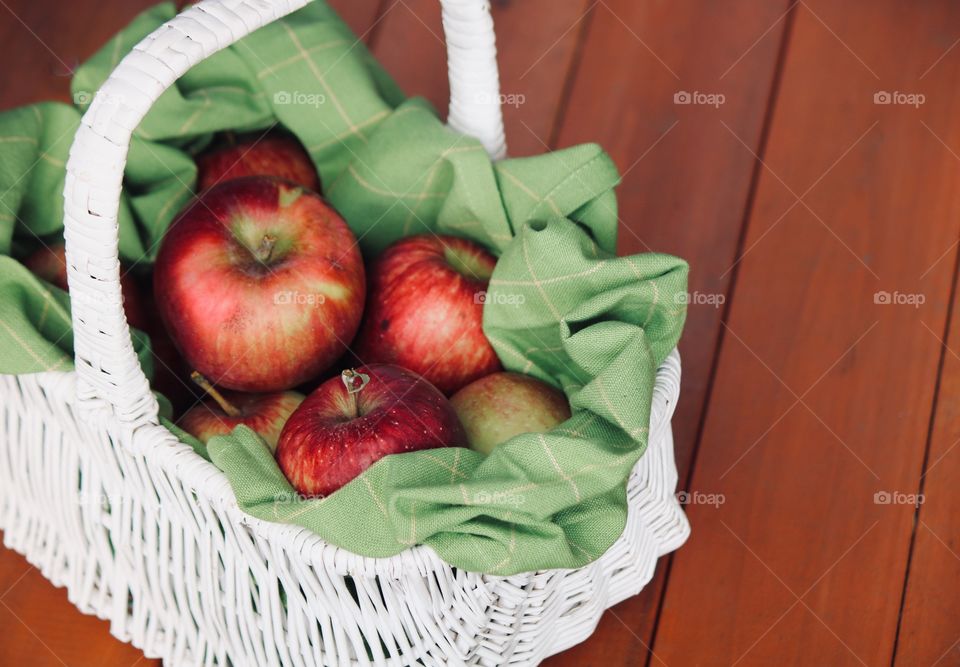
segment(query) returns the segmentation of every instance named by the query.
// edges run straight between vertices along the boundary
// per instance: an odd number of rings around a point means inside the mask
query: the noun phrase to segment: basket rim
[[[106,428],[129,436],[130,447],[125,449],[128,454],[142,456],[145,463],[183,483],[187,491],[202,498],[257,536],[296,554],[314,566],[327,568],[341,575],[357,574],[399,577],[414,571],[419,574],[456,567],[444,561],[429,545],[417,544],[392,556],[380,557],[363,556],[331,543],[304,527],[259,519],[243,511],[225,474],[210,461],[206,460],[160,423],[144,423],[132,429],[105,410]],[[678,350],[674,348],[658,369],[654,385],[648,443],[670,425],[679,392],[681,363]],[[75,384],[77,375],[75,370],[27,374],[33,376],[48,376],[56,378],[54,385],[64,394],[60,398],[76,406]],[[469,576],[490,582],[543,572],[565,571],[565,568],[530,571],[514,575],[497,575],[464,571]],[[605,552],[599,558],[577,569],[597,566]],[[638,460],[634,470],[648,453],[646,449]],[[613,543],[623,538],[622,532]]]

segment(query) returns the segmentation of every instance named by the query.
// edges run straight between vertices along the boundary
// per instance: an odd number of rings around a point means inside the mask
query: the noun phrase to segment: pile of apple
[[[475,242],[451,236],[421,235],[399,239],[365,267],[357,239],[339,214],[318,193],[321,184],[309,156],[292,136],[276,133],[263,138],[224,137],[197,158],[200,194],[174,219],[161,244],[153,272],[153,293],[156,312],[192,379],[207,392],[206,398],[179,417],[180,426],[203,442],[243,424],[259,434],[273,450],[280,468],[300,494],[316,497],[334,492],[384,456],[430,448],[466,445],[485,454],[518,433],[546,431],[571,415],[563,393],[531,377],[504,371],[482,328],[483,296],[497,259]],[[57,283],[63,266],[62,247],[36,254],[27,264],[43,277]],[[164,332],[150,329],[150,318],[126,281],[123,286],[128,321],[159,338]]]

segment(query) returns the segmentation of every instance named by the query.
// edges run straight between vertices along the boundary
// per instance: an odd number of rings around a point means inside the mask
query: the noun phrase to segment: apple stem
[[[341,372],[341,379],[347,390],[348,394],[352,400],[354,412],[354,418],[360,417],[360,408],[358,403],[357,396],[366,386],[370,379],[369,375],[351,369],[347,369]]]
[[[191,372],[191,380],[205,391],[210,397],[214,399],[225,413],[229,416],[235,418],[242,416],[241,411],[226,399],[203,375],[196,371]]]
[[[256,257],[260,262],[265,264],[270,260],[277,241],[276,236],[268,234],[264,235],[259,246],[255,252]]]

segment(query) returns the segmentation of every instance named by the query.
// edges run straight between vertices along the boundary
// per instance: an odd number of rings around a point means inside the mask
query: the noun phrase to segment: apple
[[[313,378],[339,358],[358,329],[362,314],[365,285],[364,269],[356,239],[341,217],[318,195],[292,183],[268,177],[250,177],[228,181],[204,192],[173,222],[162,241],[154,269],[154,289],[160,314],[178,349],[192,367],[220,386],[240,391],[267,392],[288,389]]]
[[[266,134],[254,133],[235,138],[231,133],[224,134],[213,147],[197,156],[196,161],[198,169],[198,191],[205,190],[222,182],[248,176],[273,176],[292,181],[319,193],[320,185],[316,170],[310,157],[296,138],[285,133],[274,131]]]
[[[281,434],[276,454],[279,467],[296,490],[306,496],[322,496],[332,493],[350,481],[384,456],[426,449],[465,444],[464,432],[450,403],[440,391],[416,373],[391,364],[372,364],[348,370],[324,383],[308,396],[287,422]]]
[[[24,261],[24,265],[38,277],[68,292],[67,266],[65,246],[61,243],[57,243],[51,246],[45,246],[37,250]],[[120,283],[124,310],[128,323],[132,326],[142,331],[146,331],[148,320],[140,291],[133,277],[122,265]]]
[[[201,373],[193,372],[190,378],[211,397],[189,410],[177,421],[181,428],[206,444],[212,436],[230,434],[236,426],[245,425],[262,437],[274,452],[282,429],[290,416],[305,398],[297,392],[288,391],[260,394],[245,394],[233,392],[220,393]]]
[[[526,375],[510,372],[500,372],[485,376],[460,390],[450,399],[465,430],[470,448],[488,455],[497,445],[523,433],[543,433],[571,417],[570,407],[564,394],[550,385]]]
[[[484,294],[496,262],[496,258],[480,246],[468,240],[451,236],[419,235],[402,239],[386,249],[370,269],[366,313],[355,348],[357,357],[364,363],[395,363],[419,373],[447,395],[477,379],[501,368],[499,360],[482,329]]]

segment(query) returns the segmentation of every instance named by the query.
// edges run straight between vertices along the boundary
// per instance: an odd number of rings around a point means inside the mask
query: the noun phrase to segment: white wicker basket
[[[85,114],[71,151],[65,190],[65,221],[77,372],[0,376],[0,524],[6,545],[24,554],[83,611],[110,621],[112,634],[173,665],[475,665],[531,665],[590,636],[603,609],[638,592],[651,577],[658,557],[682,545],[690,530],[674,496],[677,480],[670,421],[679,391],[680,361],[675,351],[657,374],[648,450],[635,467],[628,484],[629,518],[625,532],[599,560],[578,570],[555,570],[505,577],[466,573],[450,567],[427,547],[416,547],[388,559],[360,557],[328,544],[304,529],[260,521],[241,512],[225,476],[157,423],[157,405],[135,355],[122,307],[119,279],[117,213],[130,134],[160,94],[193,65],[258,28],[305,5],[307,0],[205,0],[158,29],[121,62]],[[450,126],[478,138],[495,158],[506,153],[499,99],[493,28],[487,0],[445,0],[443,5],[451,87]]]

